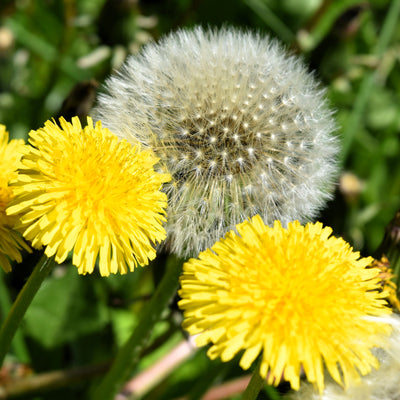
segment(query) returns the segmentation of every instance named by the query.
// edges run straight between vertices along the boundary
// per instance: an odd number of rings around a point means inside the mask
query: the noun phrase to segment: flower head
[[[231,231],[211,248],[185,263],[181,283],[179,306],[184,310],[183,326],[191,335],[198,335],[196,341],[199,346],[211,343],[208,354],[212,359],[219,357],[224,361],[231,360],[239,351],[244,350],[240,364],[246,370],[261,352],[260,376],[267,377],[268,382],[278,384],[282,376],[295,389],[299,389],[299,380],[302,367],[308,379],[321,391],[324,386],[324,363],[333,379],[346,385],[360,373],[365,374],[379,363],[369,350],[380,342],[380,334],[390,333],[390,328],[382,322],[373,321],[370,317],[391,313],[383,298],[387,294],[379,291],[379,269],[367,268],[372,258],[361,258],[343,239],[331,237],[332,230],[318,223],[301,226],[298,221],[289,224],[285,230],[278,221],[271,227],[266,226],[258,215],[236,226],[240,236]]]
[[[170,179],[169,175],[156,173],[153,168],[158,159],[149,151],[141,151],[125,141],[120,141],[108,129],[102,128],[100,121],[93,126],[92,120],[88,117],[88,125],[82,128],[79,119],[74,117],[71,124],[60,118],[60,128],[55,122],[47,121],[44,128],[29,133],[31,146],[26,152],[18,179],[13,185],[15,197],[7,212],[11,215],[23,213],[18,228],[34,247],[46,246],[45,253],[50,257],[54,255],[57,262],[62,263],[73,249],[72,262],[82,274],[91,273],[98,257],[101,275],[133,270],[136,265],[145,265],[155,257],[154,244],[161,242],[166,236],[162,223],[165,219],[166,195],[160,191],[162,183]]]
[[[383,321],[388,323],[393,329],[388,341],[384,346],[374,349],[374,353],[379,361],[380,365],[379,370],[374,370],[362,378],[361,381],[344,389],[335,382],[331,381],[328,382],[322,394],[316,392],[312,386],[307,384],[303,385],[298,392],[293,393],[288,397],[292,400],[396,400],[400,399],[400,387],[399,383],[400,369],[400,318],[398,314],[393,314]]]
[[[336,169],[337,140],[332,134],[334,123],[325,101],[323,91],[298,59],[285,53],[279,43],[266,37],[230,28],[219,30],[204,30],[199,27],[192,31],[181,30],[166,37],[157,44],[148,44],[140,55],[130,57],[121,71],[108,80],[105,93],[100,96],[95,115],[118,136],[153,149],[160,158],[162,166],[171,173],[173,180],[165,186],[169,201],[167,232],[169,249],[183,257],[196,255],[210,246],[238,223],[255,214],[260,214],[266,224],[271,224],[278,218],[283,224],[296,219],[303,221],[314,216],[328,199]]]
[[[12,229],[18,216],[8,216],[5,211],[13,196],[12,190],[9,186],[9,181],[16,178],[17,174],[17,170],[25,145],[23,140],[11,140],[9,143],[9,135],[4,125],[0,125],[0,266],[7,272],[11,271],[10,259],[18,262],[22,262],[21,250],[31,251],[30,249],[18,233]]]

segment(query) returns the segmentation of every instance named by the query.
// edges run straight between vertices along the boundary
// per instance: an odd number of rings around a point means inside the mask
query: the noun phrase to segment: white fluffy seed
[[[153,149],[160,158],[160,169],[168,170],[174,179],[163,187],[169,198],[166,246],[181,257],[196,256],[257,210],[268,225],[278,218],[284,224],[295,219],[303,222],[314,217],[329,198],[337,170],[336,157],[339,145],[333,133],[335,125],[319,85],[298,59],[288,55],[276,41],[260,35],[231,28],[204,30],[198,27],[193,30],[182,30],[168,35],[156,43],[146,45],[140,54],[131,56],[120,71],[109,79],[94,111],[95,116],[117,136]],[[180,162],[183,153],[189,156]]]

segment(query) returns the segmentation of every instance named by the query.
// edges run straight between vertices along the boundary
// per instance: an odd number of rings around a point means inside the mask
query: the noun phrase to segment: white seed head
[[[167,230],[168,234],[167,243],[171,251],[183,257],[194,256],[211,245],[239,223],[255,214],[260,214],[268,225],[278,218],[283,224],[296,219],[303,222],[315,216],[329,198],[337,168],[336,159],[338,144],[333,132],[335,125],[322,91],[298,58],[286,54],[277,42],[257,34],[229,28],[218,30],[204,30],[199,27],[193,30],[182,30],[164,37],[160,42],[146,45],[141,54],[129,58],[121,70],[109,79],[94,111],[95,117],[102,120],[103,124],[120,137],[153,149],[160,158],[161,167],[172,174],[174,180],[164,187],[169,199]]]

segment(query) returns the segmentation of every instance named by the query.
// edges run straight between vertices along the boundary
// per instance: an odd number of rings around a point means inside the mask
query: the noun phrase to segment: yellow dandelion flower
[[[386,293],[381,291],[378,268],[368,268],[372,258],[362,258],[343,239],[331,237],[332,229],[319,223],[302,225],[297,221],[288,224],[285,230],[278,221],[273,228],[266,226],[258,215],[249,220],[237,225],[238,235],[231,231],[211,248],[201,253],[198,259],[190,259],[184,266],[184,271],[181,277],[180,306],[184,311],[183,327],[192,335],[198,335],[195,342],[200,346],[212,343],[207,354],[213,359],[219,357],[224,361],[230,361],[239,351],[244,350],[240,362],[241,368],[248,369],[261,352],[260,375],[271,384],[278,384],[282,378],[289,381],[293,389],[299,389],[302,368],[309,381],[314,383],[321,392],[324,386],[324,363],[334,380],[345,385],[350,381],[359,379],[358,373],[367,374],[374,367],[378,367],[378,362],[369,350],[380,343],[383,335],[390,333],[390,326],[371,317],[391,313],[384,299]]]
[[[11,267],[10,260],[14,260],[18,262],[22,261],[21,250],[31,251],[30,249],[18,233],[12,229],[18,216],[8,216],[5,211],[13,196],[12,190],[9,186],[9,181],[16,178],[17,174],[17,170],[25,145],[23,140],[11,140],[9,143],[9,136],[5,126],[0,124],[0,266],[7,272],[11,271]]]
[[[155,173],[153,166],[159,160],[149,151],[143,151],[125,141],[121,141],[98,122],[94,127],[92,119],[88,118],[88,125],[83,128],[76,116],[71,124],[60,118],[60,128],[55,122],[47,121],[44,128],[30,132],[30,143],[34,146],[29,148],[22,160],[21,172],[13,186],[16,197],[7,211],[10,215],[23,212],[18,228],[34,247],[46,246],[45,253],[48,257],[54,256],[58,263],[62,263],[73,249],[72,262],[81,274],[91,273],[98,258],[101,275],[106,276],[112,273],[132,271],[137,265],[145,265],[156,256],[154,245],[165,239],[166,234],[161,222],[165,222],[166,195],[160,191],[162,184],[170,179],[170,175]]]

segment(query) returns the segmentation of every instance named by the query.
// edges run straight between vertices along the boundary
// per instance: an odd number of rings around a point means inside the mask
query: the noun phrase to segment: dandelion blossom
[[[125,141],[121,141],[99,122],[94,127],[92,120],[88,117],[88,125],[82,128],[78,118],[74,117],[71,124],[60,118],[61,129],[55,122],[46,121],[44,128],[29,133],[31,146],[22,160],[21,171],[14,185],[15,197],[7,212],[12,215],[16,213],[23,213],[18,228],[34,247],[46,246],[45,253],[48,257],[54,256],[58,263],[62,263],[73,249],[72,262],[81,274],[91,273],[98,257],[101,276],[106,276],[112,273],[132,271],[137,265],[146,265],[156,254],[154,245],[165,239],[166,234],[162,224],[165,220],[166,195],[160,191],[162,183],[170,179],[170,175],[155,173],[153,166],[158,160],[149,150],[143,151]]]
[[[318,223],[303,226],[297,221],[288,224],[285,230],[278,221],[271,227],[265,226],[259,215],[236,226],[240,236],[231,231],[210,249],[200,253],[199,259],[191,259],[185,264],[181,281],[180,300],[179,305],[184,311],[183,327],[192,335],[197,335],[196,342],[200,346],[212,343],[207,354],[213,359],[219,357],[224,361],[231,360],[239,351],[244,350],[239,364],[246,370],[261,352],[260,376],[267,378],[268,384],[278,384],[282,378],[290,382],[292,389],[299,389],[302,368],[308,378],[321,392],[324,386],[324,364],[335,381],[345,385],[370,371],[378,362],[369,350],[380,343],[381,336],[390,332],[390,327],[382,322],[373,321],[370,317],[390,314],[384,298],[386,293],[380,291],[379,269],[367,268],[372,258],[361,258],[343,239],[330,236],[333,230]]]
[[[400,399],[400,387],[399,383],[400,369],[400,318],[398,314],[393,314],[384,321],[392,326],[393,330],[387,344],[382,348],[375,348],[374,352],[380,364],[380,368],[363,377],[361,381],[345,389],[331,381],[327,384],[322,394],[316,392],[312,386],[307,384],[303,385],[298,392],[293,393],[287,397],[293,400],[396,400]]]
[[[31,251],[30,249],[18,233],[12,229],[18,216],[10,216],[6,215],[6,209],[13,196],[12,190],[9,186],[9,181],[16,178],[17,174],[17,170],[25,145],[23,140],[11,140],[9,143],[9,135],[4,125],[0,125],[0,266],[7,272],[11,271],[11,267],[10,260],[14,260],[18,262],[22,261],[21,250]]]
[[[94,114],[118,136],[153,149],[161,161],[162,166],[171,173],[173,179],[165,188],[169,201],[167,230],[168,234],[167,243],[171,251],[183,257],[195,256],[221,238],[238,223],[259,213],[267,225],[278,219],[284,224],[295,219],[304,221],[315,216],[329,197],[336,170],[337,141],[333,134],[335,126],[324,97],[324,92],[298,58],[288,55],[276,41],[253,33],[227,28],[220,30],[204,30],[198,27],[194,31],[182,30],[165,37],[157,44],[147,44],[141,54],[130,57],[120,72],[109,78]]]

